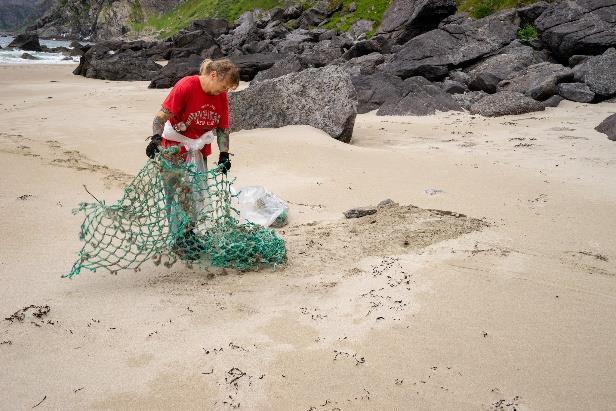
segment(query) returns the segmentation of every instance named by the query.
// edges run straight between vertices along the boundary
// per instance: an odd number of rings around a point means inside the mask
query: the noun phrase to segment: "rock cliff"
[[[166,12],[178,5],[182,0],[46,0],[54,3],[47,13],[34,24],[26,28],[31,31],[35,31],[42,37],[58,37],[99,40],[104,40],[117,38],[129,32],[131,24],[142,22],[146,15]]]
[[[25,26],[32,23],[41,17],[55,5],[56,0],[4,0],[0,2],[0,31],[10,32],[14,32],[19,30]]]

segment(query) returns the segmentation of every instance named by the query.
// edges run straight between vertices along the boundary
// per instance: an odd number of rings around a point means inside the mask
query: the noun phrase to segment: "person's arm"
[[[163,107],[157,112],[154,118],[152,126],[153,134],[150,138],[150,141],[146,148],[146,155],[150,158],[154,158],[157,152],[159,152],[159,146],[162,140],[162,135],[166,121],[173,116],[173,113]]]
[[[163,107],[162,106],[155,116],[152,125],[153,135],[157,135],[162,136],[163,131],[166,121],[170,119],[174,115],[170,111]]]
[[[219,156],[218,164],[223,166],[221,170],[225,175],[229,171],[231,167],[231,163],[229,155],[229,129],[223,128],[217,128],[216,131],[217,139],[217,143],[220,151]]]
[[[221,152],[229,152],[229,129],[217,128],[216,129],[217,142],[220,153]]]

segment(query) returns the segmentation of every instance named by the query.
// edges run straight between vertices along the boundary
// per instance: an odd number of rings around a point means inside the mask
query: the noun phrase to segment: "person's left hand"
[[[231,163],[230,159],[229,154],[228,152],[220,152],[218,161],[218,165],[221,166],[222,164],[221,171],[225,174],[229,171],[231,167]]]

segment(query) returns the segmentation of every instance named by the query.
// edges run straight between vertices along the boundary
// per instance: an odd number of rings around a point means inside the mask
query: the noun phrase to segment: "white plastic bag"
[[[238,200],[238,206],[241,218],[259,225],[266,227],[281,227],[287,224],[287,220],[289,207],[287,203],[261,186],[248,186],[240,189]]]

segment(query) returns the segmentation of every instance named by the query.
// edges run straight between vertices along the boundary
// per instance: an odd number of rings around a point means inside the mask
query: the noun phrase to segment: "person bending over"
[[[168,120],[175,131],[191,139],[198,139],[204,134],[211,131],[215,134],[220,153],[218,164],[223,165],[222,171],[226,173],[231,167],[229,155],[229,125],[228,90],[235,89],[239,83],[239,70],[229,59],[211,60],[207,59],[201,64],[200,73],[196,75],[187,76],[178,81],[167,96],[153,121],[153,133],[151,140],[146,149],[146,155],[152,159],[159,150],[159,146],[166,148],[180,143],[164,138],[165,124]],[[207,165],[207,156],[211,154],[211,144],[206,144],[201,151]],[[186,151],[185,147],[181,146],[179,155],[183,155]]]

